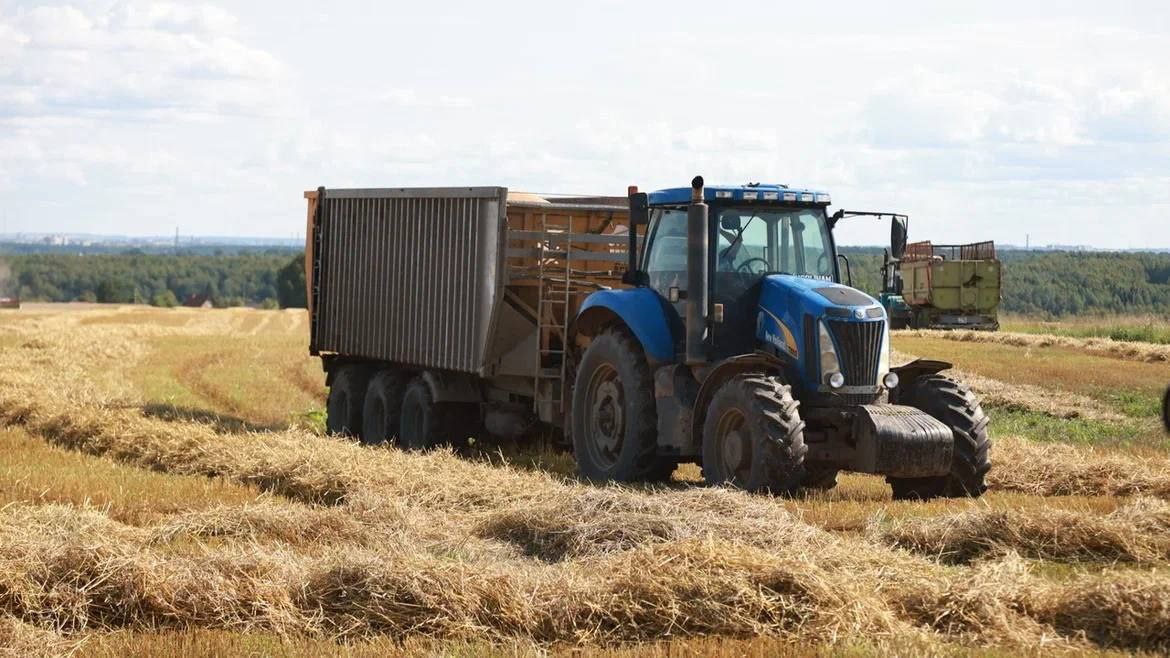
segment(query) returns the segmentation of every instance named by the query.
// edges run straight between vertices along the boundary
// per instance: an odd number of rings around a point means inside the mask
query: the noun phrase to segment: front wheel
[[[736,376],[720,388],[709,405],[704,425],[702,458],[704,479],[711,485],[729,485],[752,492],[793,493],[801,484],[804,473],[804,459],[807,449],[803,437],[804,423],[799,415],[798,404],[792,397],[790,388],[778,378],[761,374],[751,373]]]
[[[916,379],[901,397],[901,402],[922,410],[951,428],[954,442],[952,464],[949,474],[936,477],[912,478],[888,478],[895,499],[929,499],[939,497],[979,497],[986,490],[985,477],[991,466],[989,453],[991,444],[988,432],[988,419],[974,393],[965,385],[948,377],[936,374]]]
[[[643,350],[631,336],[619,329],[611,329],[596,337],[587,348],[578,367],[572,399],[572,441],[579,472],[585,478],[598,481],[611,480],[625,482],[662,479],[666,467],[657,457],[657,417],[650,372]]]

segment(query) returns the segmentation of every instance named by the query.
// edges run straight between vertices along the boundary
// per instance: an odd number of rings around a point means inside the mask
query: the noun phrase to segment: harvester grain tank
[[[755,491],[790,492],[802,487],[831,488],[840,469],[885,475],[899,499],[981,495],[990,464],[987,417],[967,387],[943,374],[949,363],[921,360],[893,368],[887,317],[879,301],[844,284],[825,193],[779,185],[706,186],[696,177],[691,186],[643,193],[632,187],[626,197],[556,198],[514,194],[502,187],[325,190],[308,191],[307,271],[311,322],[310,351],[321,356],[327,376],[329,430],[373,443],[392,441],[407,449],[423,449],[483,432],[521,437],[539,423],[562,428],[582,474],[594,480],[665,480],[680,462],[700,463],[707,481]]]

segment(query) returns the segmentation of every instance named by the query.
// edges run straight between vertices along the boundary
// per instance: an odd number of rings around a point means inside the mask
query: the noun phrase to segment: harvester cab
[[[699,176],[690,187],[629,194],[631,224],[646,224],[645,243],[639,251],[638,230],[630,230],[628,289],[595,292],[584,301],[575,323],[581,346],[572,392],[570,432],[581,473],[592,478],[625,480],[658,478],[680,461],[698,461],[708,482],[776,492],[833,487],[840,469],[886,475],[898,499],[981,495],[989,466],[986,416],[966,386],[941,374],[950,364],[923,360],[892,368],[887,313],[877,299],[842,283],[842,259],[837,252],[832,229],[838,220],[853,213],[828,214],[829,194],[777,185],[706,186]],[[905,216],[894,216],[894,248],[905,244]]]

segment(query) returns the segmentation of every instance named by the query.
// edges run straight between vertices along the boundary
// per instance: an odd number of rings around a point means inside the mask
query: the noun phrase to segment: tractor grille
[[[877,371],[881,355],[884,321],[852,322],[829,320],[826,323],[836,343],[838,355],[845,379],[845,386],[874,386],[877,382]]]

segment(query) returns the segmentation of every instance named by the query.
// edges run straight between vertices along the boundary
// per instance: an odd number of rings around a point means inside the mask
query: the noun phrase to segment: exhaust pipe
[[[692,198],[688,208],[687,241],[686,340],[686,364],[692,366],[704,365],[708,361],[706,352],[707,312],[709,304],[708,275],[708,207],[705,203],[703,190],[704,182],[702,176],[696,176],[692,182]]]

